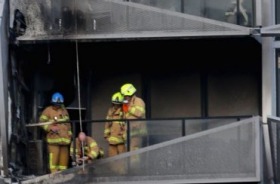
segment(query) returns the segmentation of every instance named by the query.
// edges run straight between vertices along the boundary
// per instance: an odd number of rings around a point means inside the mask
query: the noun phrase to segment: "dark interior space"
[[[176,39],[170,40],[145,40],[123,41],[85,42],[80,42],[76,45],[75,41],[68,41],[62,42],[54,41],[29,44],[23,42],[16,48],[19,71],[26,85],[31,89],[34,84],[34,77],[36,73],[51,81],[51,87],[45,89],[46,81],[40,85],[42,91],[44,91],[46,99],[50,99],[51,94],[56,91],[62,92],[65,96],[65,105],[69,105],[75,100],[77,83],[76,78],[77,69],[76,67],[77,59],[76,54],[77,50],[81,81],[89,81],[89,73],[106,78],[114,77],[116,75],[124,75],[130,73],[141,73],[150,76],[160,77],[163,75],[177,75],[191,71],[196,71],[206,73],[224,73],[245,72],[256,73],[257,76],[261,76],[261,46],[256,40],[250,37],[233,37],[231,38]],[[98,82],[98,77],[96,77],[94,82]],[[48,104],[47,100],[44,105]]]
[[[261,56],[261,45],[254,39],[250,37],[234,37],[230,38],[212,38],[190,39],[156,40],[115,41],[113,42],[108,41],[100,42],[78,42],[78,52],[80,67],[80,71],[91,69],[96,72],[123,73],[135,71],[147,72],[178,71],[184,71],[196,69],[209,69],[217,71],[222,70],[234,71],[235,69],[247,71],[247,70],[260,72]],[[27,78],[32,76],[33,70],[39,70],[58,79],[57,83],[61,83],[66,78],[73,75],[76,71],[76,47],[75,42],[67,41],[61,42],[55,42],[28,44],[23,43],[18,47],[19,55],[19,59],[23,61],[22,65]]]
[[[201,69],[213,69],[217,71],[221,69],[232,70],[239,69],[260,71],[261,46],[254,38],[237,38],[191,39],[165,40],[154,40],[119,42],[107,42],[85,43],[79,44],[79,51],[80,61],[82,61],[92,68],[98,67],[104,69],[99,71],[104,72],[104,71],[120,73],[130,71],[137,71],[154,72],[186,70]]]
[[[17,57],[22,75],[27,86],[32,87],[34,83],[33,79],[36,73],[51,81],[51,87],[45,89],[46,81],[40,82],[40,90],[45,93],[44,99],[50,99],[51,94],[56,91],[62,92],[65,96],[65,105],[67,106],[73,102],[77,96],[77,85],[76,76],[77,70],[76,66],[77,60],[76,54],[78,50],[80,80],[83,85],[90,80],[93,74],[95,83],[99,83],[105,78],[109,79],[117,75],[125,75],[131,73],[140,73],[141,75],[159,78],[163,76],[176,76],[183,75],[187,72],[198,72],[203,74],[212,73],[218,74],[223,73],[253,73],[261,83],[261,45],[254,39],[250,37],[234,37],[230,38],[214,38],[159,40],[112,41],[94,42],[79,42],[76,48],[76,42],[72,41],[68,41],[60,42],[56,41],[50,42],[40,42],[31,44],[21,43],[17,49]],[[47,100],[43,106],[47,105]]]

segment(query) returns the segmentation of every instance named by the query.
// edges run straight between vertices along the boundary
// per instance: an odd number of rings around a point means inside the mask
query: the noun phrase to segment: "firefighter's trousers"
[[[130,147],[130,151],[138,150],[138,149],[142,147],[142,137],[140,136],[133,136],[135,137],[131,137]],[[132,164],[129,166],[134,167],[138,167],[140,163],[140,158],[138,154],[131,156],[130,164]]]
[[[140,136],[134,136],[136,137],[131,137],[130,148],[131,152],[132,151],[136,150],[142,147],[142,137]]]
[[[55,173],[53,172],[64,170],[68,168],[69,158],[69,146],[67,145],[56,145],[48,144],[49,160],[49,168],[51,173]]]
[[[126,151],[126,149],[125,144],[121,144],[113,145],[109,144],[108,151],[108,155],[109,157],[117,155],[121,153],[127,152]]]
[[[111,164],[110,165],[112,171],[118,174],[125,174],[126,170],[126,165],[123,159],[119,159],[121,160],[117,160]],[[115,145],[109,145],[108,150],[108,156],[110,157],[126,152],[126,149],[125,144],[119,144]]]

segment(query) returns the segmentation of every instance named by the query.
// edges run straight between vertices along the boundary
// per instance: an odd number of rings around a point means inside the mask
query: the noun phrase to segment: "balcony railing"
[[[222,117],[200,118],[196,118],[192,117],[188,118],[165,118],[149,119],[113,120],[82,120],[83,125],[88,124],[87,127],[94,124],[99,124],[99,127],[103,127],[100,129],[93,129],[93,131],[90,131],[95,139],[99,140],[103,140],[103,134],[105,122],[122,121],[126,123],[127,129],[127,143],[126,143],[128,151],[131,150],[130,143],[131,138],[136,136],[140,137],[142,141],[141,147],[145,147],[174,139],[207,130],[214,128],[234,122],[247,118],[253,117],[249,115],[247,116],[236,116]],[[135,127],[140,128],[138,127],[146,128],[146,134],[132,135]],[[80,125],[80,121],[72,121],[73,129],[73,135],[77,135]],[[101,135],[102,137],[101,139],[96,136],[97,135]],[[107,148],[104,149],[107,150]]]
[[[232,117],[228,118],[191,119],[185,118],[180,119],[134,120],[128,122],[129,126],[138,121],[146,122],[148,130],[147,137],[153,136],[153,142],[148,143],[158,143],[140,149],[121,154],[115,156],[94,161],[94,163],[86,165],[84,169],[87,173],[80,175],[82,167],[75,167],[67,170],[52,177],[45,178],[48,182],[55,183],[63,182],[70,183],[104,183],[108,184],[123,183],[145,183],[149,184],[160,183],[166,184],[177,183],[256,183],[263,181],[262,174],[263,170],[262,155],[262,138],[260,117],[255,117],[242,119],[246,117]],[[102,124],[106,121],[101,120],[99,121],[87,121],[86,123]],[[154,137],[159,138],[166,135],[164,140],[155,140]],[[74,129],[80,122],[73,122]],[[184,133],[186,136],[181,137]],[[37,178],[36,182],[40,181]]]
[[[19,40],[26,40],[91,39],[111,39],[130,38],[194,36],[205,36],[246,35],[250,34],[249,27],[254,25],[254,0],[157,0],[153,1],[147,0],[132,0],[130,1],[116,0],[23,0],[19,2],[16,0],[11,0],[10,3],[11,20],[15,20],[14,11],[18,10],[23,13],[27,27],[24,35],[18,37]]]

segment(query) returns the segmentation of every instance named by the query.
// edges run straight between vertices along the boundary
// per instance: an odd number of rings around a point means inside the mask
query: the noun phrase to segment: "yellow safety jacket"
[[[81,142],[77,137],[75,141],[76,142],[76,146],[75,150],[76,158],[82,158],[83,154],[82,152],[82,148],[84,148],[84,156],[88,156],[91,159],[96,159],[97,157],[104,156],[104,153],[102,149],[100,149],[96,141],[92,138],[88,136],[87,136],[85,141],[82,146],[82,144]],[[70,148],[70,154],[72,158],[74,155],[74,145],[72,142]]]
[[[49,125],[44,125],[43,128],[47,134],[46,136],[46,140],[48,144],[63,145],[69,145],[71,141],[72,132],[71,129],[71,125],[69,122],[69,115],[67,111],[64,106],[61,106],[61,107],[57,109],[52,106],[48,106],[50,107],[45,108],[42,113],[40,117],[40,122],[43,122],[54,121],[54,123]],[[50,131],[53,126],[57,126],[58,130],[57,132]]]
[[[133,95],[128,105],[128,111],[124,113],[124,119],[145,119],[145,104],[143,100],[135,95]],[[146,122],[142,121],[131,121],[130,124],[130,135],[131,137],[136,136],[142,136],[147,134],[147,131]]]
[[[124,144],[126,141],[126,127],[125,122],[121,121],[112,121],[110,122],[106,122],[105,125],[104,133],[104,137],[111,145]],[[110,120],[111,119],[122,119],[122,117],[123,113],[121,107],[118,107],[117,109],[112,106],[113,107],[109,108],[106,118],[106,119]]]

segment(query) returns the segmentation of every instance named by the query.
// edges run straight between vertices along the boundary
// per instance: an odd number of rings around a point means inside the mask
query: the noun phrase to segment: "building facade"
[[[260,116],[265,124],[267,120],[267,116],[279,116],[279,74],[278,69],[279,47],[278,38],[279,1],[241,0],[232,1],[218,0],[185,0],[163,1],[137,0],[119,1],[115,0],[53,1],[25,1],[19,2],[2,0],[1,35],[1,52],[2,65],[0,101],[2,105],[1,110],[1,139],[3,148],[15,144],[11,150],[17,152],[25,143],[17,143],[11,138],[24,137],[26,141],[43,139],[39,129],[25,129],[19,134],[19,127],[23,128],[27,123],[36,123],[42,108],[48,104],[51,94],[56,91],[62,91],[72,120],[84,119],[93,120],[105,119],[111,96],[123,83],[133,83],[137,89],[137,95],[143,98],[146,104],[146,115],[148,119],[163,118],[219,118]],[[106,145],[103,136],[103,124],[97,123],[84,125],[89,134],[93,134],[101,145]],[[8,157],[8,151],[4,149],[3,158],[4,173],[7,174],[8,162],[23,158],[18,155],[13,158]],[[25,19],[18,19],[17,10],[22,13]]]

